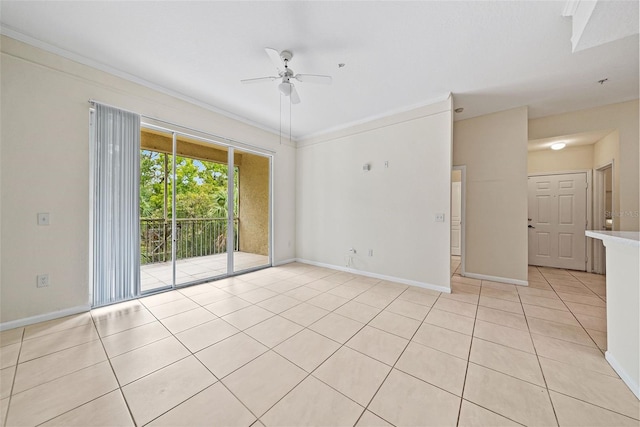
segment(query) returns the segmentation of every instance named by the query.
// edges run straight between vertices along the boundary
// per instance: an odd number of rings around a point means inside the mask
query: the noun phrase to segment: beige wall
[[[621,224],[621,216],[615,214],[621,211],[620,206],[620,157],[619,130],[612,132],[599,141],[594,144],[593,149],[594,155],[593,168],[596,169],[613,161],[613,174],[612,179],[613,189],[613,198],[611,201],[611,210],[615,215],[612,215],[613,223],[613,230],[620,230]]]
[[[614,129],[618,131],[619,147],[618,160],[616,167],[619,175],[617,179],[618,185],[615,191],[618,195],[619,215],[619,229],[625,231],[640,231],[639,205],[640,194],[640,148],[638,100],[627,102],[536,119],[529,120],[529,139],[538,139],[604,129]],[[594,151],[594,163],[598,161],[601,154]],[[614,136],[608,135],[606,139]]]
[[[410,283],[449,289],[451,150],[451,99],[426,107],[361,125],[300,143],[297,157],[297,247],[298,257],[312,262],[345,268],[350,247],[356,249],[351,268],[355,270],[389,277]],[[445,214],[445,222],[435,222],[435,215],[439,212]],[[371,171],[363,171],[363,164],[371,165]],[[373,256],[368,255],[369,248],[373,250]]]
[[[496,277],[515,284],[527,282],[528,245],[527,239],[527,107],[519,108],[455,122],[453,138],[453,165],[466,165],[466,191],[465,266],[467,274]]]
[[[275,135],[139,85],[43,51],[2,36],[1,77],[1,185],[2,213],[1,234],[0,321],[5,322],[85,307],[90,303],[89,286],[89,147],[89,99],[94,99],[147,115],[273,150],[277,160],[274,175],[275,198],[274,227],[276,231],[274,254],[276,261],[295,258],[295,150],[289,142],[279,145],[279,138]],[[36,274],[49,273],[51,285],[47,288],[36,288]],[[36,226],[37,212],[50,212],[51,226]]]
[[[533,151],[528,151],[528,173],[538,173],[583,170],[592,170],[594,161],[593,158],[593,145],[582,145],[584,146],[569,147],[556,151],[549,149]]]
[[[242,163],[239,167],[239,249],[243,252],[264,255],[268,255],[269,231],[269,158],[247,153],[242,153]]]

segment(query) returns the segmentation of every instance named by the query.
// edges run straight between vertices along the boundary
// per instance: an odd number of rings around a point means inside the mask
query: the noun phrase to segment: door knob
[[[535,227],[531,225],[528,225],[528,229],[529,228],[535,229]]]

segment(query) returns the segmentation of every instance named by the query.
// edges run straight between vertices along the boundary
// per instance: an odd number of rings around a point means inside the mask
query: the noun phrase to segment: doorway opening
[[[613,221],[614,180],[614,164],[613,160],[594,170],[594,218],[593,229],[600,230],[610,231],[614,229]],[[606,253],[605,248],[601,240],[593,239],[593,251],[594,255],[593,272],[600,274],[606,274]]]
[[[452,167],[451,179],[451,249],[450,247],[451,265],[450,271],[452,276],[455,274],[464,275],[465,271],[465,244],[465,224],[464,220],[465,208],[465,191],[466,165]]]

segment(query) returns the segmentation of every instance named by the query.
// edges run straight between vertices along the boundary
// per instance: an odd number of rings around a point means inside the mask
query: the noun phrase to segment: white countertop
[[[640,247],[640,232],[630,231],[605,231],[587,230],[585,233],[587,237],[608,241],[635,247]]]

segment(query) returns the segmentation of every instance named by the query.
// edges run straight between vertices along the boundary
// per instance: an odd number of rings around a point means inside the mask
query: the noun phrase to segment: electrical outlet
[[[37,286],[38,288],[47,287],[49,286],[49,278],[48,274],[44,274],[40,275],[37,275]]]
[[[435,222],[445,222],[445,214],[443,213],[436,213],[435,216]]]
[[[368,254],[369,257],[372,257],[373,255],[373,249],[369,249]]]

